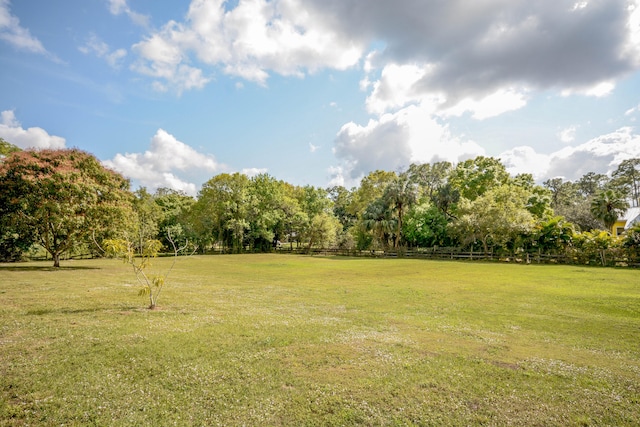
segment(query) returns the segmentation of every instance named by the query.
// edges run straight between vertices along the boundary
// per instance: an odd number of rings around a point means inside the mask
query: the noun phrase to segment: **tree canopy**
[[[14,235],[37,242],[52,256],[55,268],[60,266],[60,256],[77,245],[87,243],[95,233],[105,237],[125,227],[130,211],[130,201],[129,182],[119,174],[106,168],[91,154],[76,149],[64,150],[17,151],[10,154],[0,163],[0,200],[3,222],[10,224]]]
[[[513,255],[523,252],[560,254],[576,248],[604,250],[601,241],[614,248],[617,240],[592,237],[611,231],[612,225],[637,198],[639,159],[623,161],[612,175],[588,173],[574,182],[555,177],[539,185],[531,174],[510,175],[499,159],[481,156],[458,163],[411,164],[407,169],[393,172],[378,170],[365,175],[357,188],[337,186],[326,189],[309,185],[295,186],[265,173],[252,177],[239,173],[222,173],[213,177],[204,184],[196,198],[162,187],[152,194],[142,187],[131,193],[126,179],[102,166],[93,156],[78,150],[20,151],[5,143],[7,156],[0,158],[0,256],[2,260],[15,260],[31,248],[40,246],[51,254],[57,266],[62,253],[87,243],[90,237],[113,240],[117,231],[139,250],[148,241],[161,241],[161,250],[171,252],[174,245],[205,251],[216,248],[225,252],[270,251],[283,245],[305,249],[335,247],[351,250],[383,250],[413,247],[455,246],[461,249]],[[596,259],[603,260],[605,256],[599,252]]]

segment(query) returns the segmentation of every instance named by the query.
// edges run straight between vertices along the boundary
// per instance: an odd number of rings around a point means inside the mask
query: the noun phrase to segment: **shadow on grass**
[[[75,266],[62,266],[57,268],[52,266],[40,266],[18,265],[4,265],[0,264],[0,271],[24,271],[28,272],[43,271],[63,271],[86,270],[99,270],[99,267]]]

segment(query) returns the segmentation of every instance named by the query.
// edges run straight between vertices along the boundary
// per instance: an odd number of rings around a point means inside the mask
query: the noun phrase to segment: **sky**
[[[0,137],[22,148],[78,148],[94,154],[106,165],[131,179],[132,187],[173,188],[195,196],[205,181],[220,173],[267,174],[295,185],[356,187],[362,177],[375,170],[403,171],[412,163],[447,161],[455,163],[480,155],[500,158],[511,173],[531,173],[539,183],[554,176],[575,181],[587,172],[610,173],[622,160],[640,157],[640,0],[283,0],[190,0],[163,2],[152,0],[0,0]]]

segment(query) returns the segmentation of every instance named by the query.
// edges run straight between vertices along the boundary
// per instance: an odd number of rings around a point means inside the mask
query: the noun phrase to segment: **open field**
[[[0,264],[0,425],[368,425],[640,426],[640,273],[634,270],[425,261],[305,257],[281,255],[247,255],[180,258],[154,311],[144,309],[148,301],[138,295],[132,271],[115,260],[66,261],[58,272],[49,268],[50,263]],[[159,259],[157,266],[169,265],[170,259]]]

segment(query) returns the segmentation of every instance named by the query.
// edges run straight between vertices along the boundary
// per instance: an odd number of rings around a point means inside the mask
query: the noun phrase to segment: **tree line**
[[[615,258],[637,263],[640,250],[640,225],[636,225],[619,237],[610,231],[617,219],[631,206],[638,206],[640,199],[640,158],[622,161],[611,175],[588,173],[575,182],[555,178],[538,185],[530,174],[510,175],[499,159],[481,156],[454,164],[447,162],[411,165],[404,171],[376,171],[368,173],[355,188],[296,186],[263,173],[253,177],[237,173],[221,173],[204,182],[196,198],[164,187],[150,194],[144,187],[131,192],[127,179],[103,167],[93,155],[79,150],[20,150],[3,140],[0,149],[0,258],[5,261],[17,260],[39,248],[46,250],[58,266],[62,255],[85,250],[100,256],[100,242],[120,237],[142,252],[148,241],[159,241],[168,252],[177,246],[205,253],[214,248],[227,252],[268,251],[281,247],[311,250],[315,248],[339,248],[346,251],[389,250],[416,248],[450,247],[515,257],[525,254],[564,254],[574,262],[606,264]]]

